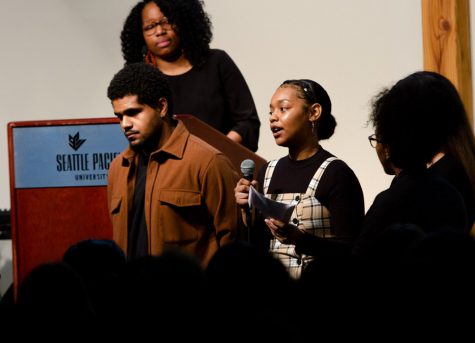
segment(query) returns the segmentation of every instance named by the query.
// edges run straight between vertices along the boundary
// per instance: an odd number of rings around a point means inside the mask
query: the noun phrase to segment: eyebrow
[[[142,109],[138,107],[131,107],[133,108],[129,108],[122,112],[114,112],[115,115],[122,115],[132,116],[140,112],[141,112]]]
[[[148,19],[143,20],[143,24],[149,23],[158,22],[164,19],[165,18],[169,19],[165,16],[161,16],[163,17],[156,19],[158,18],[154,18]]]
[[[284,102],[291,102],[291,100],[287,98],[283,98],[285,99],[280,99],[276,102],[279,104],[283,103]]]

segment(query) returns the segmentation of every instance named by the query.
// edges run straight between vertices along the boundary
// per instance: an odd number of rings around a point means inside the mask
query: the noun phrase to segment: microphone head
[[[245,159],[247,160],[243,160],[240,166],[240,168],[244,178],[245,178],[248,180],[252,180],[255,169],[255,163],[254,161],[250,159]]]

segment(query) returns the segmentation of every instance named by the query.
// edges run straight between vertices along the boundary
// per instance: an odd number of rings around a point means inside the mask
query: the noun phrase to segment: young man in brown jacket
[[[114,113],[119,119],[122,130],[129,142],[129,147],[113,160],[110,166],[108,180],[108,199],[113,228],[113,238],[131,259],[147,255],[158,255],[168,248],[177,248],[188,252],[197,257],[206,266],[210,258],[220,246],[237,238],[239,214],[234,197],[234,188],[239,177],[230,160],[215,148],[189,132],[182,122],[173,118],[173,101],[170,89],[166,80],[158,69],[143,63],[126,65],[114,76],[108,88],[108,96],[112,103]]]

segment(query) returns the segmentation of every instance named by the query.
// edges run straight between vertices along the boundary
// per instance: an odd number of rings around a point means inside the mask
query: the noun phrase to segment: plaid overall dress
[[[336,157],[330,157],[324,161],[317,170],[309,184],[305,193],[266,194],[268,189],[272,175],[278,160],[274,160],[270,161],[266,170],[263,186],[263,192],[265,196],[273,200],[288,204],[295,205],[295,207],[289,222],[295,225],[301,230],[319,237],[326,238],[334,237],[334,230],[332,226],[330,213],[328,209],[319,202],[315,197],[315,192],[322,176],[327,166],[333,161],[337,159]],[[270,244],[270,252],[283,263],[292,277],[298,279],[302,271],[305,267],[313,258],[310,256],[296,254],[294,245],[284,244],[273,238]]]

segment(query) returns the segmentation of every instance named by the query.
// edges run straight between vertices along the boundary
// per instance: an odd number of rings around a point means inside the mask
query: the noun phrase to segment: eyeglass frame
[[[382,142],[376,138],[376,134],[371,134],[373,135],[368,136],[368,139],[370,144],[372,148],[376,148],[377,144],[379,143],[381,144]]]
[[[169,21],[169,19],[165,16],[158,21],[154,22],[153,22],[141,28],[145,36],[151,36],[155,34],[157,26],[158,27],[159,26],[165,31],[172,29],[172,25]]]

